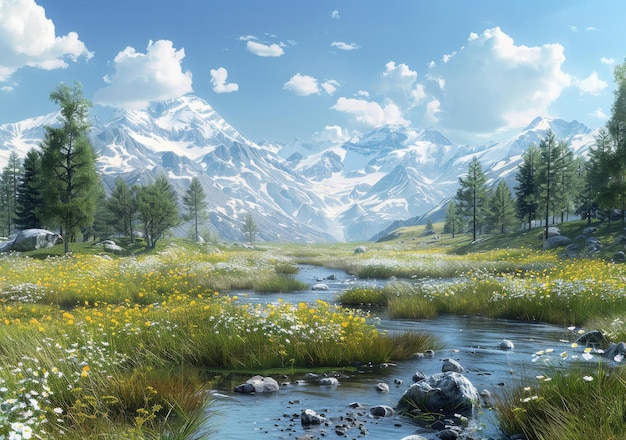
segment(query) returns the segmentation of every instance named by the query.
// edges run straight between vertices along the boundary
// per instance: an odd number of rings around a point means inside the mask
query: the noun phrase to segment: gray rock
[[[270,377],[265,377],[257,375],[246,381],[246,383],[238,386],[235,388],[235,392],[247,394],[254,393],[260,393],[275,392],[279,390],[279,386],[278,382],[274,379]]]
[[[626,343],[620,342],[616,344],[612,342],[603,354],[603,357],[610,360],[614,360],[617,362],[621,362],[626,356]]]
[[[452,372],[461,373],[465,370],[464,369],[458,361],[451,359],[444,359],[443,361],[442,372]]]
[[[558,236],[562,233],[561,232],[559,228],[555,226],[552,226],[548,228],[548,238],[556,236]]]
[[[7,252],[11,251],[20,252],[26,252],[44,248],[50,248],[64,240],[60,235],[44,229],[27,229],[8,236],[8,239],[0,244],[0,252]]]
[[[376,390],[380,392],[389,392],[389,385],[385,383],[378,383],[376,386]]]
[[[571,243],[571,239],[569,237],[560,235],[556,235],[550,237],[543,242],[542,249],[545,250],[553,249],[559,247],[567,246]]]
[[[593,234],[598,231],[598,228],[594,227],[585,227],[583,230],[583,235],[588,236]]]
[[[426,412],[431,412],[443,414],[453,414],[457,413],[462,414],[471,412],[473,406],[479,402],[479,394],[477,390],[469,380],[461,374],[456,372],[446,372],[432,375],[423,380],[412,385],[407,389],[401,398],[397,406],[397,410],[401,412],[409,412],[416,409]]]
[[[326,419],[322,416],[317,414],[314,410],[306,409],[301,412],[300,419],[303,426],[319,425],[323,423]]]
[[[607,340],[600,330],[593,330],[585,333],[578,337],[576,341],[577,345],[582,345],[589,346],[587,345],[595,346],[599,346],[603,345],[607,343]]]
[[[315,283],[311,288],[311,290],[318,291],[323,291],[328,290],[329,286],[323,283]]]
[[[459,438],[460,437],[460,433],[459,432],[455,430],[450,428],[446,428],[439,432],[439,438],[442,440],[455,440]]]
[[[512,341],[505,339],[499,343],[498,348],[501,350],[510,350],[514,349],[514,345]]]
[[[388,406],[384,405],[375,405],[377,406],[373,406],[370,410],[370,414],[374,416],[375,417],[390,417],[394,415],[396,411],[392,408]]]
[[[613,259],[616,262],[622,262],[626,261],[626,253],[623,252],[623,251],[619,251],[614,254]]]
[[[320,385],[327,386],[339,385],[338,379],[333,377],[325,377],[320,379]]]
[[[354,254],[361,254],[366,252],[366,248],[364,246],[360,246],[354,249]]]
[[[427,378],[427,375],[424,373],[420,371],[418,371],[413,375],[412,379],[414,383],[420,382],[421,381]]]
[[[400,440],[427,440],[427,439],[419,435],[410,435],[408,436],[404,437]]]

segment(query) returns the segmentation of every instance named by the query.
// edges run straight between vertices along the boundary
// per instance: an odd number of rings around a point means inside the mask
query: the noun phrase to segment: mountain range
[[[118,110],[105,122],[94,121],[91,132],[92,143],[99,157],[97,165],[106,189],[110,190],[119,176],[131,184],[147,184],[163,172],[182,197],[193,175],[201,180],[209,205],[209,217],[204,227],[224,240],[242,241],[244,218],[251,213],[258,227],[257,238],[263,241],[315,242],[320,241],[362,241],[371,239],[397,225],[419,222],[455,195],[459,178],[466,174],[470,160],[476,155],[491,184],[503,178],[513,187],[515,172],[527,147],[540,142],[548,129],[554,131],[557,138],[570,144],[576,155],[584,154],[595,143],[594,132],[581,123],[539,117],[512,138],[480,146],[456,145],[435,128],[419,129],[396,125],[382,126],[345,142],[330,144],[314,144],[295,141],[286,145],[262,142],[256,143],[244,137],[201,98],[189,96],[152,104],[146,110]],[[0,166],[4,167],[12,150],[22,158],[30,148],[37,148],[43,136],[45,126],[57,124],[58,114],[54,113],[0,126]],[[186,225],[176,231],[183,235]]]

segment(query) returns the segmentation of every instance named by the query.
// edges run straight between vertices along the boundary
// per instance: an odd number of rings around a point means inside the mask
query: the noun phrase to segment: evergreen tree
[[[137,188],[137,203],[138,209],[143,225],[146,240],[148,248],[155,248],[157,242],[167,230],[178,225],[180,222],[178,211],[177,196],[174,190],[164,175],[160,175],[152,184]]]
[[[530,145],[523,157],[523,162],[519,167],[515,177],[517,184],[515,188],[516,194],[516,201],[517,215],[520,220],[527,222],[529,231],[532,225],[532,221],[535,220],[538,208],[538,194],[537,171],[539,160],[539,153],[536,146]]]
[[[199,240],[198,225],[201,220],[206,219],[206,211],[208,204],[205,199],[206,197],[200,181],[197,177],[193,177],[189,187],[183,197],[183,202],[187,209],[187,213],[184,219],[193,221],[194,227],[194,239],[197,243]]]
[[[96,209],[93,223],[83,228],[82,231],[83,236],[91,238],[95,240],[102,240],[113,236],[115,230],[112,225],[115,214],[109,209],[104,188],[101,184],[100,186],[97,197]]]
[[[4,168],[0,177],[0,210],[2,213],[2,221],[0,230],[4,231],[7,236],[15,231],[15,220],[17,209],[17,198],[21,169],[21,163],[19,157],[16,152],[12,152],[9,156],[7,165]]]
[[[614,72],[614,76],[616,84],[615,97],[611,117],[607,123],[607,128],[613,144],[613,150],[608,170],[610,177],[608,190],[615,205],[613,205],[622,211],[622,227],[625,223],[626,201],[626,62],[615,67]]]
[[[452,199],[448,204],[447,208],[446,215],[443,232],[446,233],[450,233],[454,239],[456,233],[461,230],[462,226],[462,220],[459,208],[454,199]]]
[[[459,188],[456,194],[456,198],[461,212],[464,217],[469,219],[471,223],[472,237],[473,241],[475,241],[483,220],[487,201],[487,194],[486,177],[482,170],[480,163],[475,156],[470,163],[468,169],[468,173],[466,178],[459,178]]]
[[[43,199],[41,193],[41,155],[39,151],[35,149],[30,149],[23,160],[21,176],[18,184],[18,188],[15,225],[17,229],[23,229],[42,228],[42,223],[40,217],[43,205]]]
[[[560,223],[564,222],[569,213],[574,211],[574,201],[577,196],[576,191],[582,189],[575,186],[575,161],[573,156],[573,152],[566,142],[557,142],[558,154],[558,165],[555,180],[554,202],[553,204],[554,208],[553,213],[560,216]]]
[[[495,190],[489,199],[488,204],[488,213],[489,223],[501,233],[503,233],[515,226],[517,221],[516,218],[515,201],[507,184],[502,180],[500,180]]]
[[[257,230],[257,226],[253,216],[248,213],[245,218],[243,228],[244,233],[250,243],[254,243]]]
[[[90,126],[87,119],[90,103],[84,98],[80,83],[76,82],[73,88],[61,83],[49,98],[61,107],[60,127],[45,127],[46,133],[41,145],[42,153],[42,174],[45,184],[42,189],[44,197],[43,215],[48,221],[59,224],[61,235],[64,235],[65,253],[69,252],[69,242],[74,241],[80,228],[93,224],[100,181],[95,166],[96,156],[88,137]]]
[[[545,216],[545,238],[547,238],[550,221],[550,215],[554,216],[557,209],[559,199],[557,192],[562,189],[562,185],[561,176],[563,172],[563,168],[566,163],[562,160],[564,156],[562,152],[563,148],[556,140],[554,132],[549,131],[539,145],[540,161],[540,166],[537,173],[539,186],[539,200]]]
[[[111,224],[116,230],[132,240],[134,232],[134,226],[138,211],[137,192],[127,184],[123,178],[119,177],[115,181],[115,186],[111,192],[109,199],[107,201],[107,207],[113,215],[110,218]]]
[[[611,180],[610,176],[612,165],[610,160],[613,160],[612,141],[610,133],[603,128],[596,137],[594,146],[590,148],[588,155],[586,179],[587,188],[593,201],[598,208],[607,211],[609,222],[610,225],[610,214],[615,205],[616,201],[614,197],[609,184]]]

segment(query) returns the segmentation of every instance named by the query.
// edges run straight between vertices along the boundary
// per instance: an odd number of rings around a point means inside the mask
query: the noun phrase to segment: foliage
[[[134,225],[138,212],[137,189],[129,187],[125,180],[120,177],[118,177],[107,201],[107,209],[112,213],[111,220],[112,224],[117,231],[130,238],[134,237]]]
[[[253,216],[251,214],[247,214],[244,221],[243,230],[244,233],[247,238],[248,242],[254,243],[256,234],[258,228]]]
[[[508,185],[502,180],[500,180],[495,190],[488,200],[487,220],[489,225],[497,230],[501,233],[503,233],[513,229],[516,224],[515,213],[515,203]]]
[[[138,188],[137,197],[137,206],[143,225],[146,240],[148,248],[155,248],[157,242],[168,229],[178,225],[180,221],[178,211],[177,196],[168,180],[166,176],[162,174],[152,184]]]
[[[522,163],[518,169],[515,177],[517,184],[515,188],[517,207],[517,215],[520,220],[526,220],[528,230],[531,230],[532,221],[536,218],[538,207],[538,181],[537,170],[539,166],[539,155],[537,147],[530,145],[524,154]]]
[[[7,236],[15,231],[15,221],[17,209],[17,204],[18,190],[20,175],[21,162],[16,152],[12,152],[9,156],[8,161],[0,176],[0,211],[2,214],[2,221],[0,221],[0,231],[4,231]]]
[[[194,237],[195,241],[199,241],[199,235],[198,228],[199,222],[207,217],[206,212],[208,205],[205,199],[206,197],[200,181],[197,177],[193,177],[189,186],[183,198],[183,202],[187,209],[187,213],[185,217],[186,220],[192,220],[194,227]]]
[[[481,165],[475,155],[469,165],[467,176],[459,178],[459,188],[456,194],[456,200],[460,210],[465,218],[469,219],[471,226],[472,236],[472,240],[476,241],[477,235],[484,219],[487,200],[487,196],[486,177],[482,170]]]
[[[96,199],[100,182],[95,165],[96,156],[88,137],[89,125],[87,121],[89,102],[83,97],[81,83],[75,83],[73,88],[61,83],[49,98],[61,107],[60,127],[46,127],[45,137],[41,144],[42,154],[42,192],[44,196],[43,217],[48,221],[59,225],[65,237],[65,252],[69,252],[69,242],[73,240],[81,227],[88,226],[93,222],[96,205]]]

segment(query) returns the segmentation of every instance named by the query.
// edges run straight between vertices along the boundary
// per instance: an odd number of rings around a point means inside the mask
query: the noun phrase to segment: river
[[[540,362],[533,362],[533,354],[540,350],[553,349],[555,354],[571,350],[571,342],[577,337],[571,330],[551,325],[485,318],[473,316],[456,316],[448,315],[426,320],[391,320],[383,313],[377,313],[379,328],[391,331],[426,331],[439,337],[445,346],[431,358],[416,358],[399,362],[388,367],[366,366],[357,374],[340,373],[338,386],[320,386],[317,378],[302,374],[275,378],[281,385],[279,392],[268,394],[245,395],[233,393],[234,386],[241,384],[250,377],[234,377],[214,385],[212,404],[206,409],[210,412],[208,430],[212,431],[211,438],[234,440],[271,439],[326,438],[356,438],[395,440],[416,433],[427,439],[438,439],[438,431],[421,427],[404,417],[376,418],[369,416],[369,407],[376,405],[395,406],[417,370],[430,375],[441,371],[443,358],[456,359],[466,370],[464,374],[479,391],[487,390],[493,398],[506,389],[511,389],[524,379],[550,373],[552,368]],[[296,277],[312,285],[319,280],[328,286],[328,290],[307,290],[299,292],[276,294],[236,293],[242,300],[255,304],[274,303],[280,299],[293,303],[312,302],[319,298],[333,304],[338,294],[350,287],[371,283],[380,284],[385,282],[359,280],[341,271],[311,266],[303,266]],[[503,439],[494,411],[487,406],[482,406],[470,419],[466,432],[471,432],[471,439]],[[311,409],[329,418],[329,424],[311,428],[301,427],[300,414],[304,409]],[[358,419],[365,428],[352,427],[337,434],[334,427],[345,424],[349,418]],[[514,349],[505,351],[498,349],[498,345],[504,338],[514,342]],[[389,384],[389,392],[382,393],[375,388],[380,381]],[[354,409],[349,406],[357,401],[363,408]],[[337,279],[327,280],[332,275]]]

